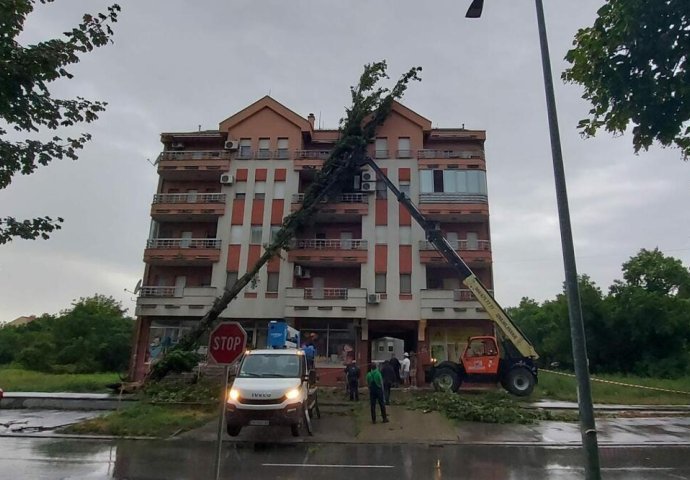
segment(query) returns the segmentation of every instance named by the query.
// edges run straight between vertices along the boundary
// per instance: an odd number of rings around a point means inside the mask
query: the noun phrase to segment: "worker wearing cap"
[[[405,352],[404,357],[401,363],[400,372],[403,384],[405,387],[409,387],[410,383],[410,364],[409,353]]]

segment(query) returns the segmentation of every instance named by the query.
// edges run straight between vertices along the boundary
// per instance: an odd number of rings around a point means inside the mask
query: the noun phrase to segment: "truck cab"
[[[310,374],[304,352],[295,348],[261,349],[246,352],[239,366],[238,372],[227,397],[226,412],[227,431],[230,436],[237,436],[244,426],[272,426],[281,425],[290,427],[294,436],[299,436],[300,428],[304,425],[311,434],[310,414],[316,410],[319,415],[316,399],[315,372]]]

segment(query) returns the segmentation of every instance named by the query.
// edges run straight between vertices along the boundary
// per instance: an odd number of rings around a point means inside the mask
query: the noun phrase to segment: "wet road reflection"
[[[248,446],[244,447],[226,444],[224,448],[222,479],[326,479],[331,480],[432,479],[437,480],[460,479],[494,480],[551,479],[581,479],[585,473],[580,466],[581,452],[578,447],[472,446],[352,445]],[[213,479],[213,444],[187,441],[134,441],[102,442],[79,440],[16,437],[0,439],[0,479],[119,479],[136,480]],[[601,453],[605,479],[690,479],[690,447],[684,446],[602,448]]]

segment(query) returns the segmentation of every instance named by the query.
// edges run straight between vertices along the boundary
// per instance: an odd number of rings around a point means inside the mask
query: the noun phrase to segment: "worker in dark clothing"
[[[376,423],[376,404],[378,403],[380,407],[383,423],[387,423],[388,421],[383,395],[383,381],[381,373],[375,364],[371,363],[369,366],[369,371],[367,374],[366,379],[369,390],[372,423]]]
[[[395,379],[394,386],[399,386],[402,382],[400,375],[401,364],[400,362],[394,354],[391,355],[390,363],[395,373]]]
[[[380,368],[383,380],[384,399],[386,405],[390,405],[390,400],[391,386],[395,383],[396,379],[395,371],[390,363],[391,362],[387,360],[382,363]]]
[[[359,401],[359,384],[360,370],[356,363],[357,362],[353,359],[350,364],[345,367],[345,372],[349,395],[349,401]]]

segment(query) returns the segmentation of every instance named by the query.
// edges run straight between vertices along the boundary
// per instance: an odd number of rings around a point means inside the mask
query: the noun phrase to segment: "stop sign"
[[[234,362],[243,354],[246,344],[247,334],[240,324],[236,322],[225,322],[217,326],[210,334],[208,352],[217,364],[230,364]]]

